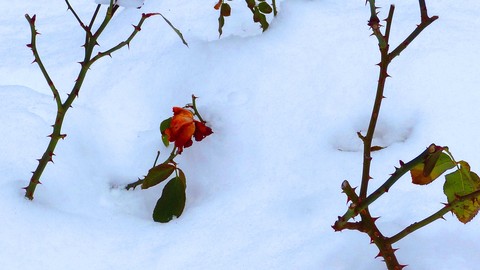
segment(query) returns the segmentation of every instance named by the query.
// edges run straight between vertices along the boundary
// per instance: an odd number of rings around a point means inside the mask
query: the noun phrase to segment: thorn
[[[20,188],[26,190],[28,189],[28,186],[24,187]]]
[[[339,228],[335,225],[330,226],[333,228],[335,232],[336,232],[343,230]]]
[[[141,31],[141,28],[139,26],[133,25],[132,25],[135,29],[135,31]]]
[[[382,257],[382,255],[380,251],[375,257],[375,258]]]
[[[38,184],[42,184],[40,181],[32,178],[30,181],[33,183]]]
[[[32,48],[32,44],[30,43],[31,44],[26,44],[27,47]]]
[[[363,142],[365,140],[365,136],[361,134],[360,130],[359,132],[358,130],[357,135]]]
[[[37,62],[37,60],[35,59],[30,63],[32,64]]]
[[[399,163],[402,168],[405,164],[402,160],[399,160]]]
[[[152,16],[159,15],[161,14],[159,13],[146,13],[148,14],[142,13],[142,17],[144,18],[148,18]]]
[[[375,222],[377,221],[375,220],[377,220],[381,217],[379,216],[377,217],[372,217],[372,221]]]
[[[388,193],[389,189],[390,188],[385,188],[384,191],[386,193]]]
[[[401,270],[409,265],[399,265],[398,268],[397,266],[395,270]]]
[[[60,134],[60,138],[63,140],[67,135],[68,134]]]

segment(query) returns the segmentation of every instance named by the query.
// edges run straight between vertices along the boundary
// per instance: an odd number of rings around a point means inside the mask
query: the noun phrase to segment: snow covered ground
[[[340,194],[340,184],[345,179],[358,186],[361,173],[361,143],[355,133],[367,127],[376,85],[378,56],[376,44],[366,24],[370,14],[363,1],[301,0],[278,1],[280,12],[263,35],[242,1],[232,1],[232,16],[227,18],[223,37],[218,40],[216,1],[147,1],[141,9],[122,9],[111,22],[100,42],[101,48],[107,48],[126,38],[142,12],[160,12],[182,31],[189,44],[187,49],[160,17],[149,18],[130,46],[94,64],[76,101],[67,116],[63,129],[68,135],[56,148],[55,164],[49,164],[32,202],[24,199],[21,187],[25,186],[47,144],[55,113],[55,102],[26,44],[30,42],[30,31],[23,14],[37,14],[38,49],[46,66],[64,98],[72,87],[82,58],[83,33],[63,1],[16,1],[0,6],[0,209],[0,260],[4,269],[384,269],[384,263],[374,258],[378,251],[364,234],[348,231],[335,233],[330,226],[346,209],[344,194]],[[480,96],[480,37],[479,0],[465,0],[461,5],[454,1],[428,1],[429,14],[441,17],[424,31],[392,64],[375,143],[389,148],[373,154],[372,189],[383,183],[400,159],[408,162],[432,142],[449,146],[456,158],[468,161],[474,171],[480,172],[479,108]],[[146,174],[159,149],[166,156],[158,128],[161,120],[170,117],[172,106],[182,106],[190,101],[191,94],[199,95],[198,106],[215,133],[184,151],[178,162],[187,175],[187,204],[183,216],[165,225],[151,221],[151,213],[162,188],[128,191],[118,188]],[[409,269],[475,269],[480,263],[480,232],[478,218],[465,226],[449,214],[444,221],[438,221],[402,240],[396,245],[400,262],[409,264]],[[378,225],[388,236],[436,211],[446,199],[442,191],[443,179],[425,187],[414,186],[404,177],[390,192],[371,207],[371,214],[381,216]],[[391,40],[396,45],[419,23],[418,1],[397,1]],[[87,19],[95,7],[94,1],[71,0],[81,18]],[[378,1],[382,18],[386,17],[390,1]]]

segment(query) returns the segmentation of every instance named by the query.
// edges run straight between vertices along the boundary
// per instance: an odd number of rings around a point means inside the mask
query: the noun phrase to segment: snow
[[[4,269],[384,269],[384,263],[374,258],[378,251],[364,234],[348,231],[335,233],[330,226],[346,210],[345,197],[339,188],[344,178],[357,187],[361,173],[362,145],[355,132],[366,130],[376,85],[379,58],[375,41],[366,25],[370,13],[363,1],[278,1],[279,13],[265,34],[251,21],[250,12],[241,1],[232,1],[232,16],[227,18],[222,38],[218,39],[218,12],[212,8],[216,1],[146,1],[142,9],[128,8],[119,10],[100,40],[101,48],[109,48],[127,37],[143,12],[161,12],[181,31],[189,44],[187,49],[160,16],[149,18],[131,45],[94,64],[88,74],[79,96],[68,113],[62,130],[69,135],[57,145],[55,160],[45,171],[33,202],[24,199],[21,187],[25,186],[47,144],[55,114],[55,105],[50,91],[25,44],[30,43],[30,31],[23,14],[37,14],[38,50],[63,99],[73,86],[82,56],[83,33],[61,0],[44,3],[13,2],[0,8],[0,108],[0,203],[1,209],[0,256]],[[371,190],[380,185],[401,159],[407,161],[419,154],[432,142],[449,146],[456,159],[468,161],[475,172],[480,168],[478,120],[480,54],[476,53],[480,38],[479,1],[468,0],[459,5],[451,1],[429,1],[429,15],[440,15],[392,64],[375,142],[388,148],[374,154]],[[165,225],[151,221],[151,213],[162,187],[145,190],[125,191],[120,187],[146,174],[159,149],[164,159],[170,151],[162,146],[158,127],[162,120],[171,116],[171,108],[189,103],[191,94],[198,96],[198,108],[215,133],[184,151],[177,160],[187,176],[187,206],[182,216]],[[411,269],[473,269],[479,262],[478,219],[464,226],[449,214],[444,221],[438,221],[397,243],[399,260]],[[406,176],[370,208],[381,230],[390,235],[438,210],[445,199],[441,179],[426,187],[413,186]],[[393,44],[400,42],[419,22],[417,1],[392,1],[397,4],[391,40]],[[87,21],[96,6],[92,1],[70,1],[80,16]],[[390,1],[377,1],[382,7],[380,16],[385,18]]]
[[[139,8],[144,4],[144,0],[115,0],[114,3],[115,4],[120,6],[129,8],[134,7]],[[109,0],[95,0],[95,3],[107,5],[109,5],[111,1]]]

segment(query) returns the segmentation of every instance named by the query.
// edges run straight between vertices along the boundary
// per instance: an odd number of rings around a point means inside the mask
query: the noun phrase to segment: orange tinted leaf
[[[381,150],[385,148],[386,147],[378,146],[372,146],[370,150],[372,151],[372,152]]]
[[[437,149],[437,147],[432,145],[431,144],[430,148],[434,147],[435,151],[434,152],[429,154],[425,160],[424,163],[423,175],[426,176],[430,175],[430,174],[436,165],[437,161],[439,158],[443,150],[443,148]]]
[[[430,183],[436,179],[446,171],[456,166],[455,162],[446,154],[440,151],[438,157],[434,156],[435,162],[433,168],[426,170],[425,167],[425,163],[428,162],[432,163],[432,159],[427,158],[425,162],[419,164],[412,169],[410,171],[412,179],[412,183],[420,185],[425,185]],[[426,176],[425,171],[430,171]]]
[[[222,5],[222,0],[219,0],[218,3],[215,4],[214,9],[219,10],[221,5]]]

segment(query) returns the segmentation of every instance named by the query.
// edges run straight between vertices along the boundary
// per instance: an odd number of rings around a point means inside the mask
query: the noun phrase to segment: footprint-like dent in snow
[[[397,143],[402,143],[408,140],[411,136],[414,130],[417,121],[413,117],[400,120],[396,119],[380,120],[378,121],[371,146],[379,146],[385,148]],[[363,151],[363,144],[357,134],[358,131],[365,137],[368,128],[357,128],[353,130],[349,128],[348,130],[338,130],[334,135],[332,142],[334,148],[340,151],[351,152],[359,152]]]

